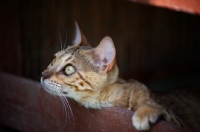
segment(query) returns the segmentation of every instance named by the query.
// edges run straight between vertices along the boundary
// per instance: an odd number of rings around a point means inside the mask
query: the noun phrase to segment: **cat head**
[[[118,76],[118,68],[115,61],[116,55],[116,51],[112,39],[108,36],[103,38],[97,47],[93,48],[91,47],[86,38],[80,30],[78,25],[75,21],[75,38],[73,42],[73,45],[55,54],[55,58],[47,68],[47,69],[42,72],[41,82],[45,89],[47,91],[55,95],[64,96],[72,98],[81,103],[84,104],[84,101],[93,100],[98,97],[103,88],[113,83],[117,80]]]

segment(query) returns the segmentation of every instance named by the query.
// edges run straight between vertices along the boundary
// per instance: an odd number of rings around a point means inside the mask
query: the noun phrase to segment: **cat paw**
[[[161,113],[148,106],[144,106],[142,107],[141,107],[137,110],[132,118],[132,122],[134,127],[138,130],[142,131],[143,130],[149,130],[151,125],[156,123],[161,115]]]

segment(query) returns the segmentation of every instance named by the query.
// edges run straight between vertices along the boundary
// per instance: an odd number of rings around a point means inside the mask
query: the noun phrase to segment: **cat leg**
[[[134,127],[138,130],[146,130],[150,129],[150,125],[155,124],[158,120],[161,115],[162,115],[157,108],[156,108],[146,105],[139,107],[135,112],[134,116],[132,118],[132,122]]]

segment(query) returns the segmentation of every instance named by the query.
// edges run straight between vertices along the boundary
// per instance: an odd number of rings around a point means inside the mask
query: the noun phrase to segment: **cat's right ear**
[[[75,20],[75,37],[73,43],[73,45],[82,46],[90,46],[88,42],[87,41],[86,37],[84,35],[81,31],[79,27],[77,22]]]
[[[110,37],[107,36],[103,38],[100,43],[94,50],[94,58],[97,64],[100,69],[101,74],[102,73],[105,73],[111,70],[113,67],[115,63],[116,49],[115,51],[114,43]]]

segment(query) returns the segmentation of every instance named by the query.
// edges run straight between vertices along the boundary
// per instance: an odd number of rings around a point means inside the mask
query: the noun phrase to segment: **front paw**
[[[150,129],[150,127],[151,125],[156,123],[161,115],[161,114],[155,107],[155,109],[148,106],[143,106],[141,107],[137,110],[132,118],[132,122],[134,126],[137,130],[146,130]]]

